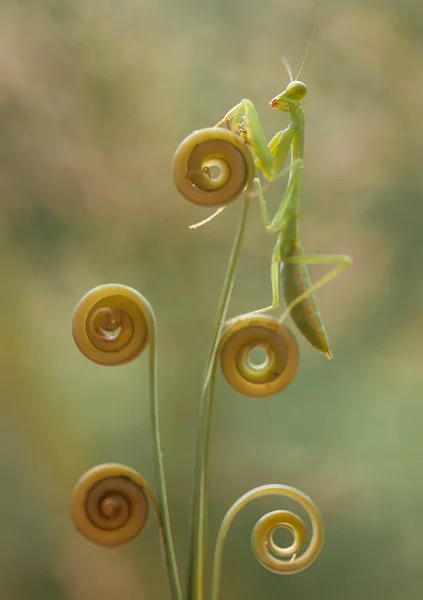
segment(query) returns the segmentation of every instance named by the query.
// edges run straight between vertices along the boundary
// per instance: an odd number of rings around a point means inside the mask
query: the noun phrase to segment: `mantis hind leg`
[[[291,311],[303,301],[312,296],[320,289],[339,275],[348,267],[352,264],[352,257],[345,255],[336,255],[298,254],[285,259],[285,264],[304,264],[308,265],[317,264],[335,265],[332,269],[304,291],[288,304],[284,312],[279,320],[283,322]]]

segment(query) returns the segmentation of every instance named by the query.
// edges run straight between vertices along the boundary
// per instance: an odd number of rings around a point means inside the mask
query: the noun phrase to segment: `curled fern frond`
[[[296,374],[299,362],[299,351],[296,339],[289,329],[279,323],[277,319],[270,316],[261,315],[245,316],[233,319],[220,340],[220,356],[222,371],[228,383],[238,392],[249,397],[262,398],[278,393],[288,386]],[[265,359],[259,364],[255,363],[251,357],[255,349],[261,349]]]
[[[214,558],[212,588],[212,600],[218,600],[223,550],[228,531],[237,514],[248,504],[255,499],[273,495],[285,497],[298,503],[305,511],[310,519],[311,527],[311,537],[307,546],[307,531],[302,519],[292,512],[279,510],[268,513],[261,518],[255,526],[252,535],[252,545],[255,556],[264,567],[277,574],[292,574],[297,573],[311,566],[318,557],[322,549],[324,537],[322,520],[316,506],[311,498],[296,488],[279,484],[269,484],[252,489],[237,500],[227,512],[221,524],[217,539]],[[294,540],[290,547],[284,548],[278,546],[274,540],[274,533],[279,528],[285,528],[292,532]]]
[[[197,205],[208,207],[224,206],[235,200],[245,189],[251,187],[255,172],[255,167],[252,155],[247,146],[240,137],[230,131],[212,127],[195,131],[181,142],[175,152],[173,162],[173,176],[175,184],[181,194],[189,201]]]
[[[96,466],[82,475],[75,486],[73,493],[71,508],[72,518],[76,527],[84,537],[95,543],[105,546],[117,546],[125,543],[133,539],[144,529],[148,516],[148,496],[152,496],[150,488],[138,472],[127,466],[110,463]]]
[[[134,360],[143,352],[148,342],[149,324],[152,320],[152,309],[147,300],[136,290],[121,284],[104,284],[90,290],[79,302],[74,313],[72,324],[72,333],[76,344],[83,355],[90,360],[98,364],[112,366],[125,364]]]
[[[148,512],[144,491],[154,504],[159,522],[159,530],[173,600],[181,600],[182,596],[174,549],[170,522],[159,425],[159,411],[157,385],[157,368],[156,323],[152,305],[137,291],[122,284],[105,284],[92,289],[79,301],[73,317],[72,332],[77,346],[84,356],[101,366],[122,365],[132,361],[140,355],[148,344],[149,350],[149,390],[155,469],[157,485],[157,504],[153,494],[139,474],[127,467],[109,465],[89,472],[81,479],[74,493],[72,514],[78,527],[85,536],[100,544],[109,539],[109,546],[127,541],[136,535],[144,525]],[[116,525],[114,536],[102,532],[102,525],[107,531],[107,522],[112,528],[112,523]],[[122,469],[129,469],[126,475],[122,475]],[[91,489],[92,481],[97,485]],[[101,478],[101,485],[96,479]],[[117,473],[110,473],[117,469]]]

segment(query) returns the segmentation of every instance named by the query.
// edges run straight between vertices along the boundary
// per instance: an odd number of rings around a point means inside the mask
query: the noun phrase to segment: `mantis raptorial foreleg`
[[[253,155],[256,169],[258,171],[262,171],[265,178],[269,181],[274,181],[283,175],[286,172],[282,168],[287,156],[293,138],[294,130],[291,124],[284,130],[279,132],[267,143],[257,112],[253,103],[249,100],[242,100],[226,114],[224,118],[214,126],[218,127],[225,123],[227,127],[242,138],[248,145]],[[211,221],[223,211],[225,207],[220,207],[207,218],[190,226],[190,229],[195,229]]]
[[[269,181],[273,181],[278,178],[289,151],[294,133],[294,128],[291,123],[285,130],[279,132],[267,143],[257,111],[254,105],[250,100],[244,99],[229,111],[221,121],[216,126],[225,123],[230,130],[239,135],[247,144],[250,148],[254,158],[257,170],[261,170],[265,178]]]

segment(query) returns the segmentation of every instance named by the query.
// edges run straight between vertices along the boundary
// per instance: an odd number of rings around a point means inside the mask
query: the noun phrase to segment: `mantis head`
[[[308,91],[304,83],[295,80],[290,82],[285,91],[280,94],[270,101],[270,107],[278,110],[287,112],[291,106],[298,103],[302,101]]]

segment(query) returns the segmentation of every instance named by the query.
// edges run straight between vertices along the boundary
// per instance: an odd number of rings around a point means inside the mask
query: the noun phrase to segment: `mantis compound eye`
[[[81,477],[74,488],[71,508],[72,518],[76,527],[84,537],[95,543],[105,546],[115,546],[123,544],[135,538],[142,530],[146,523],[148,515],[148,502],[146,492],[147,485],[138,472],[126,466],[115,464],[102,464],[88,471]]]
[[[72,324],[72,331],[75,342],[82,354],[95,363],[103,365],[121,365],[132,361],[142,353],[148,343],[149,333],[149,323],[153,320],[151,307],[146,299],[136,290],[120,284],[105,284],[92,289],[79,302],[74,314]]]
[[[282,391],[293,379],[297,371],[299,360],[299,352],[296,340],[292,333],[276,319],[270,316],[258,315],[253,317],[242,317],[233,321],[223,335],[220,342],[220,354],[222,370],[227,382],[237,391],[246,396],[257,398],[267,397]],[[264,359],[258,364],[253,359],[253,352],[260,350]]]
[[[289,110],[290,102],[291,101],[299,102],[303,100],[307,92],[307,89],[305,84],[299,81],[291,81],[284,92],[283,92],[271,100],[269,104],[271,108],[287,112]]]
[[[182,141],[175,153],[173,161],[173,176],[176,186],[181,194],[189,201],[197,205],[208,207],[216,207],[225,205],[233,201],[247,188],[251,186],[255,172],[255,167],[252,155],[247,146],[242,139],[231,131],[214,127],[200,130],[194,132]]]
[[[299,81],[292,81],[287,87],[284,93],[284,96],[300,101],[304,98],[307,92],[307,87],[303,82]]]

